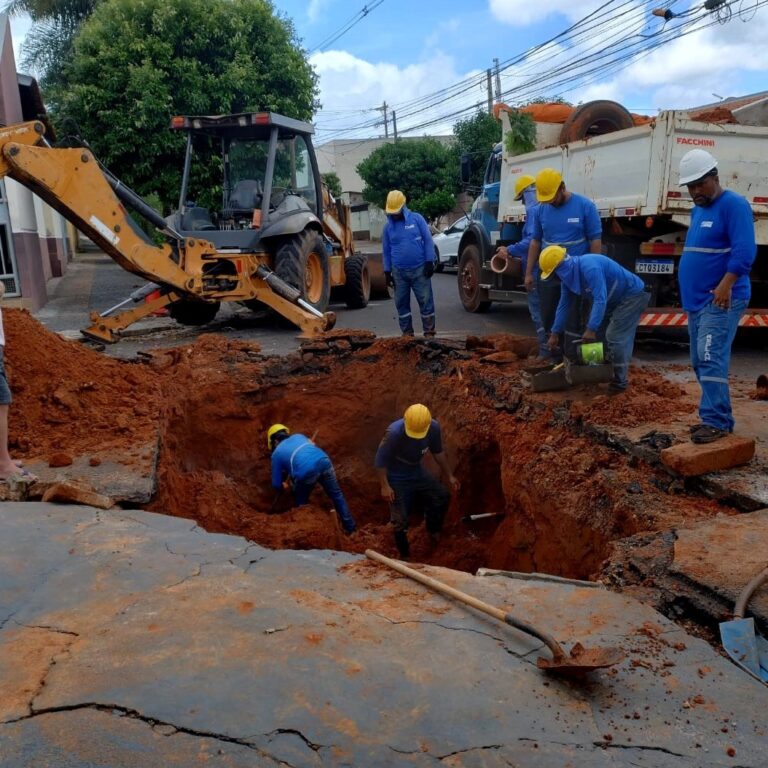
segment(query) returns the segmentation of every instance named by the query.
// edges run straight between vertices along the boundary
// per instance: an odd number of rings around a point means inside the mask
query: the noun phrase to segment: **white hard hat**
[[[716,158],[708,152],[702,149],[693,149],[688,152],[681,158],[679,168],[679,185],[684,186],[699,180],[716,168],[718,163]]]

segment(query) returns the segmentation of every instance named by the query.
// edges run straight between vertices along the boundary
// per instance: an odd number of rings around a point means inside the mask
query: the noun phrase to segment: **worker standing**
[[[387,284],[394,287],[395,302],[400,330],[403,336],[414,336],[410,295],[412,290],[420,309],[422,328],[425,337],[435,337],[435,309],[431,281],[435,267],[435,249],[427,223],[421,215],[406,208],[406,196],[399,189],[388,192],[386,203],[387,220],[382,234],[383,268]]]
[[[331,499],[345,533],[350,534],[356,530],[356,525],[340,487],[331,461],[327,454],[314,444],[310,438],[298,433],[291,435],[288,428],[281,424],[273,424],[267,432],[268,447],[271,452],[272,486],[279,492],[288,485],[292,486],[296,506],[302,506],[306,504],[315,485],[319,483],[327,495]]]
[[[540,256],[541,280],[546,281],[555,275],[560,278],[561,294],[549,340],[550,348],[559,346],[559,334],[563,329],[575,296],[586,296],[591,299],[591,309],[581,341],[587,343],[595,341],[601,328],[605,326],[605,337],[614,372],[613,379],[609,385],[609,392],[616,394],[625,391],[628,385],[628,373],[636,331],[640,317],[650,300],[650,294],[639,277],[602,254],[588,254],[576,257],[570,256],[563,247],[553,245],[544,249]]]
[[[694,204],[679,268],[679,281],[682,305],[687,313],[692,365],[701,389],[699,412],[701,423],[691,428],[691,440],[695,443],[710,443],[733,431],[734,423],[729,391],[729,373],[731,348],[740,320],[748,305],[751,294],[749,274],[757,252],[753,215],[750,204],[744,197],[721,187],[715,157],[705,150],[695,149],[688,152],[680,159],[679,186],[686,186]]]
[[[496,255],[502,255],[508,258],[520,258],[524,277],[527,272],[528,254],[535,227],[535,221],[540,205],[536,197],[535,177],[523,174],[517,179],[515,185],[515,201],[522,200],[525,206],[526,215],[521,238],[518,242],[505,246],[501,246],[496,250]],[[534,281],[532,286],[527,292],[527,302],[530,316],[533,322],[539,344],[539,358],[550,358],[550,351],[547,343],[548,339],[544,329],[541,315],[540,294],[538,287],[539,268],[537,263],[533,271]]]
[[[415,497],[419,497],[424,506],[426,529],[435,542],[442,530],[443,522],[450,500],[450,491],[421,465],[426,452],[431,452],[443,475],[454,490],[458,489],[459,483],[449,468],[443,445],[440,424],[432,417],[428,408],[422,404],[413,404],[406,409],[404,417],[390,424],[378,448],[375,459],[375,465],[380,481],[382,497],[389,502],[396,546],[401,557],[409,558],[410,550],[408,538],[409,513]]]
[[[560,173],[553,168],[545,168],[538,173],[535,179],[537,200],[542,204],[539,208],[529,249],[526,271],[525,286],[528,291],[538,288],[540,292],[541,315],[545,334],[550,335],[560,295],[559,280],[535,281],[535,272],[542,248],[551,245],[563,246],[572,257],[589,253],[600,254],[602,246],[602,224],[595,204],[584,196],[568,191]],[[563,350],[568,354],[573,352],[573,343],[581,337],[581,310],[580,301],[573,301],[571,313],[565,325]]]

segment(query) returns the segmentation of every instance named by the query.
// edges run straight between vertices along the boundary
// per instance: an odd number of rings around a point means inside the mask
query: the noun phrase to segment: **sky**
[[[316,116],[317,144],[333,139],[384,136],[383,110],[377,109],[387,102],[388,129],[392,131],[391,112],[395,110],[400,135],[450,134],[453,123],[487,104],[486,70],[499,60],[502,99],[515,106],[535,97],[559,97],[576,104],[596,99],[615,99],[634,112],[654,114],[660,109],[683,108],[716,102],[721,98],[768,90],[768,0],[722,0],[721,21],[700,9],[703,3],[628,0],[372,0],[272,0],[276,10],[291,20],[319,78],[321,109]],[[666,22],[650,13],[658,5],[680,14],[695,8],[694,15]],[[16,56],[29,24],[26,19],[13,19],[12,26]],[[638,48],[646,54],[619,69],[618,57]],[[326,42],[359,16],[359,22],[333,42]],[[560,34],[589,16],[569,37]],[[561,35],[532,54],[531,50]]]

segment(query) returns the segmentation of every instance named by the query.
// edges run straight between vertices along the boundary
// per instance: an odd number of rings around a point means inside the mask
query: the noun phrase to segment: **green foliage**
[[[329,189],[334,198],[339,199],[342,194],[342,188],[340,178],[336,173],[331,171],[322,175],[322,180]]]
[[[297,42],[291,22],[276,14],[269,0],[102,0],[76,37],[72,60],[65,74],[67,85],[48,93],[56,125],[73,119],[102,162],[140,194],[156,191],[167,208],[176,205],[183,163],[185,134],[168,130],[173,114],[218,114],[268,110],[303,120],[311,119],[317,92],[316,78]],[[213,157],[204,178],[195,180],[195,187],[209,189],[213,198],[220,189],[221,167]],[[203,205],[211,201],[202,198],[196,202]]]
[[[383,209],[388,192],[393,189],[401,189],[409,200],[408,206],[415,209],[418,201],[426,199],[426,204],[432,209],[440,206],[435,202],[447,198],[429,197],[435,192],[442,191],[452,198],[454,192],[458,190],[454,150],[431,138],[404,140],[382,145],[356,167],[365,184],[363,198]]]
[[[434,220],[452,210],[455,205],[455,195],[447,189],[441,188],[414,199],[409,203],[409,207],[423,215],[428,220]]]
[[[505,138],[505,150],[510,155],[514,155],[523,154],[534,150],[536,146],[536,127],[535,122],[532,116],[526,113],[515,110],[508,113],[510,126],[510,129]]]
[[[573,104],[560,96],[553,96],[551,97],[541,96],[530,100],[528,103],[531,104],[548,104],[552,103],[561,104],[569,106],[573,106]]]
[[[469,154],[471,159],[472,169],[469,185],[475,187],[481,187],[483,183],[483,176],[490,151],[502,138],[501,122],[486,112],[478,111],[474,116],[457,122],[452,129],[457,141],[455,148],[455,161],[457,169],[463,152]]]

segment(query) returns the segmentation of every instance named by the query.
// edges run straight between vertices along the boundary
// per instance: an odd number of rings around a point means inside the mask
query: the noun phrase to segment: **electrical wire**
[[[375,2],[366,5],[339,28],[313,48],[308,51],[312,53],[324,50],[335,42],[376,8],[382,4],[384,0],[375,0]]]

